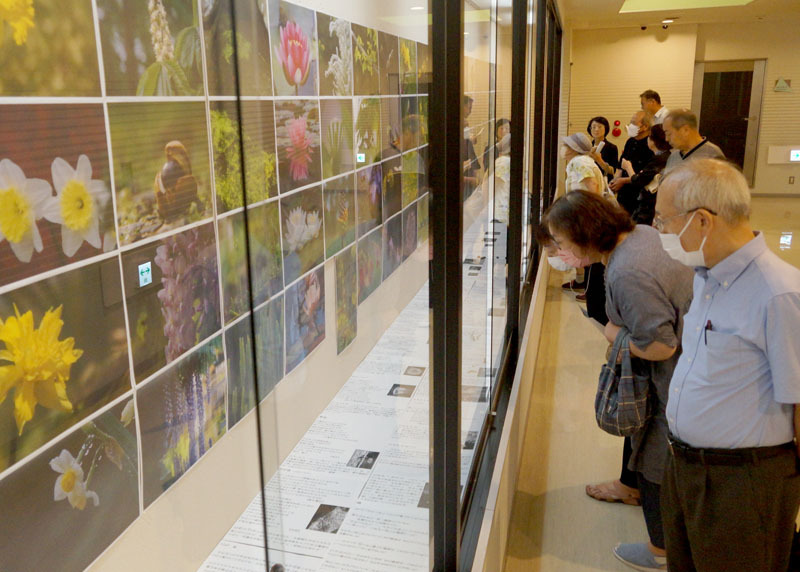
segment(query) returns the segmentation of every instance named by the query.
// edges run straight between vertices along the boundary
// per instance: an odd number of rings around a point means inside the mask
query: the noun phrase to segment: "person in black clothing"
[[[626,159],[632,164],[635,173],[641,171],[652,158],[654,154],[648,146],[647,141],[652,124],[652,116],[646,112],[640,110],[633,115],[627,129],[629,137],[625,144],[622,155],[620,160]],[[617,194],[617,201],[631,216],[638,205],[638,189],[630,185],[632,179],[619,168],[609,186],[611,190]]]
[[[463,116],[464,144],[462,148],[463,178],[464,182],[463,187],[463,200],[466,200],[480,184],[481,166],[475,151],[474,144],[476,137],[470,130],[467,120],[472,110],[473,98],[467,95],[463,95]]]
[[[610,129],[609,121],[604,117],[598,116],[591,119],[587,126],[587,131],[592,138],[592,149],[589,154],[595,161],[597,165],[610,182],[613,178],[616,171],[619,167],[619,152],[617,146],[606,139]]]
[[[631,178],[630,187],[638,189],[637,204],[632,216],[636,224],[652,225],[655,213],[656,194],[659,176],[664,169],[670,154],[671,147],[661,125],[653,125],[647,140],[649,148],[655,153],[653,157],[640,172],[635,172],[630,161],[623,160],[622,168]]]

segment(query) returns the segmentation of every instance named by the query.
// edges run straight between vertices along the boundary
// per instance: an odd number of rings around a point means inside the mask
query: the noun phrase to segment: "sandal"
[[[619,479],[607,482],[596,485],[587,485],[585,490],[587,495],[597,500],[609,502],[619,502],[633,506],[641,506],[641,500],[639,491],[622,484]]]

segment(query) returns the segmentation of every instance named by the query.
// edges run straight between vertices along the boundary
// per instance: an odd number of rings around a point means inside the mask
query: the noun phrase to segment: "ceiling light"
[[[425,10],[426,9],[422,6],[413,6],[409,9],[413,11]]]
[[[707,8],[715,8],[746,5],[751,3],[755,0],[625,0],[619,11],[620,14],[625,13],[638,12],[659,11]]]
[[[663,21],[662,19],[662,24],[670,24],[674,22],[674,19],[664,19]]]

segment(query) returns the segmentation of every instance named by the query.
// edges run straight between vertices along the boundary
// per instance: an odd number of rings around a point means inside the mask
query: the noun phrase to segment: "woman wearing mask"
[[[617,146],[606,139],[610,129],[609,121],[604,117],[598,116],[591,119],[587,127],[587,133],[592,137],[592,146],[590,155],[594,160],[609,182],[613,179],[614,174],[619,165],[619,154]]]
[[[631,179],[630,187],[638,191],[637,204],[632,216],[633,220],[639,224],[652,225],[655,214],[658,181],[670,155],[671,146],[667,140],[662,125],[653,125],[647,140],[648,148],[655,154],[650,160],[639,172],[635,171],[631,162],[624,158],[621,167]]]
[[[653,416],[631,437],[632,453],[628,468],[636,472],[650,543],[618,544],[614,549],[615,557],[637,570],[667,570],[660,506],[660,487],[667,457],[667,425],[665,413],[671,377],[679,356],[682,317],[691,303],[693,271],[671,258],[663,249],[658,231],[652,227],[635,225],[627,213],[618,206],[591,193],[578,191],[566,194],[552,205],[545,216],[550,233],[558,247],[571,253],[581,264],[600,262],[606,264],[606,309],[609,321],[605,328],[606,339],[612,343],[623,326],[630,334],[630,354],[635,370],[650,376],[649,391],[653,406]]]

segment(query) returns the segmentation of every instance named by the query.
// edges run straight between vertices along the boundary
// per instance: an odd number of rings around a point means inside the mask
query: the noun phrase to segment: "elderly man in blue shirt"
[[[695,269],[693,302],[684,319],[681,356],[671,381],[666,414],[670,432],[670,451],[662,488],[661,505],[669,572],[714,572],[731,571],[786,572],[800,500],[797,440],[800,423],[800,359],[800,271],[779,258],[767,248],[764,237],[750,228],[750,194],[745,178],[733,165],[714,159],[701,159],[677,167],[663,178],[658,192],[655,226],[661,231],[662,245],[672,257]]]

